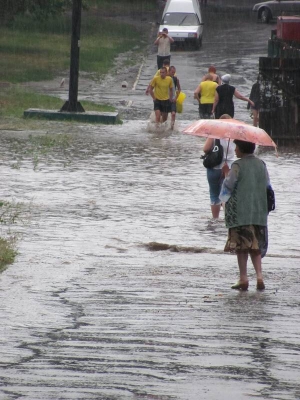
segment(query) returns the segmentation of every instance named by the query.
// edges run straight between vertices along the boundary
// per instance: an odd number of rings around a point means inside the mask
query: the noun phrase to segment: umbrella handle
[[[226,162],[227,160],[228,153],[230,141],[230,139],[228,139],[228,143],[226,152],[226,156],[224,161]]]

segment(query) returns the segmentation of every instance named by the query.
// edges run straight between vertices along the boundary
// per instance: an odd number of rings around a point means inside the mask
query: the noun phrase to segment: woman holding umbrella
[[[228,237],[224,251],[236,253],[239,269],[240,276],[238,282],[232,286],[232,289],[243,290],[248,290],[247,262],[249,254],[256,273],[257,281],[256,290],[263,290],[265,287],[263,279],[261,260],[266,253],[268,241],[267,226],[267,222],[268,212],[266,190],[269,183],[269,176],[265,163],[254,155],[255,145],[254,143],[238,140],[234,140],[236,147],[235,151],[238,158],[232,165],[223,183],[220,196],[220,199],[226,203],[225,208],[225,222],[228,229]]]
[[[226,177],[223,183],[219,199],[225,203],[225,219],[226,225],[229,229],[225,251],[231,251],[237,254],[240,273],[240,280],[231,288],[241,290],[248,290],[247,266],[248,256],[250,255],[257,277],[257,289],[262,291],[265,287],[262,274],[261,259],[266,253],[267,247],[267,218],[268,214],[267,195],[267,188],[269,184],[269,178],[267,169],[263,161],[254,156],[255,144],[263,146],[274,147],[277,154],[277,146],[270,136],[262,129],[234,119],[218,119],[216,120],[199,120],[186,127],[183,132],[187,134],[218,139],[228,139],[233,140],[236,146],[236,154],[239,159],[233,162],[230,172],[228,167],[224,166],[223,170]]]

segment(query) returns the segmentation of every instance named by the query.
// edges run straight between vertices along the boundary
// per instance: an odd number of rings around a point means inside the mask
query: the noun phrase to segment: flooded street
[[[152,106],[151,99],[143,93],[155,69],[156,54],[151,54],[146,58],[134,90],[121,91],[118,86],[101,93],[101,85],[80,93],[81,97],[97,101],[101,98],[114,99],[124,119],[123,125],[111,126],[41,122],[41,131],[23,132],[0,131],[1,199],[24,203],[31,211],[31,222],[13,228],[21,231],[17,260],[0,275],[0,399],[58,400],[85,399],[118,400],[179,400],[260,399],[285,400],[300,399],[299,366],[300,347],[299,230],[299,184],[300,154],[293,149],[279,149],[279,158],[272,150],[259,153],[267,164],[276,197],[277,209],[269,215],[269,251],[263,262],[266,291],[256,292],[254,272],[250,263],[250,285],[248,293],[230,290],[237,277],[236,257],[223,253],[227,233],[223,213],[221,220],[213,223],[211,219],[206,171],[199,160],[204,139],[181,134],[183,128],[199,117],[191,96],[207,67],[213,62],[220,73],[232,73],[232,84],[247,97],[258,72],[258,57],[266,54],[270,27],[246,20],[233,29],[225,20],[213,26],[208,25],[200,52],[178,51],[172,52],[172,63],[176,66],[183,90],[187,95],[183,114],[178,115],[178,131],[159,134],[147,131],[147,122]],[[236,118],[252,123],[245,102],[236,100]],[[55,138],[58,133],[62,139],[50,147],[44,137]],[[222,42],[224,31],[227,41]]]

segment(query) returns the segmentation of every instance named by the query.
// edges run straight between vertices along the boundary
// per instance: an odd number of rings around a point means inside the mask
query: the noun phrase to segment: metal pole
[[[60,111],[75,112],[83,112],[85,111],[79,102],[77,101],[78,97],[78,87],[79,65],[80,41],[81,15],[82,0],[73,0],[72,17],[72,28],[71,45],[70,66],[69,89],[69,99],[63,106]]]

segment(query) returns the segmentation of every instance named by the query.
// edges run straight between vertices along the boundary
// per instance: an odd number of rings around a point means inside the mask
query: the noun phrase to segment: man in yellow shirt
[[[194,93],[194,98],[199,100],[199,113],[200,119],[211,119],[212,110],[215,98],[215,94],[218,84],[213,81],[213,77],[211,74],[207,74],[204,79],[196,89]],[[200,99],[198,98],[200,94]]]
[[[173,81],[171,77],[167,75],[167,70],[164,66],[160,70],[160,76],[155,76],[152,80],[150,86],[150,94],[153,99],[154,103],[154,110],[156,119],[156,123],[164,122],[167,120],[168,114],[171,111],[170,106],[170,100],[173,101]]]
[[[170,61],[167,59],[163,61],[163,67],[166,67],[167,71],[167,75],[169,75]],[[150,88],[152,80],[151,80],[145,92],[146,95],[149,95],[150,91]],[[160,69],[158,69],[154,76],[154,77],[159,76],[160,76]]]
[[[166,58],[163,62],[162,68],[163,67],[165,67],[167,70],[167,76],[169,73],[170,65],[170,61],[167,59]],[[154,76],[160,76],[160,70],[159,68]]]

